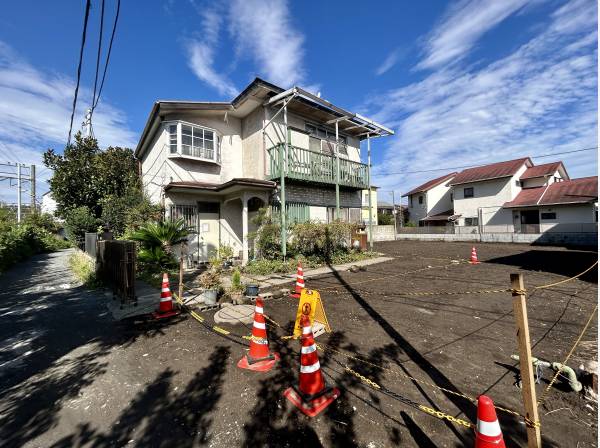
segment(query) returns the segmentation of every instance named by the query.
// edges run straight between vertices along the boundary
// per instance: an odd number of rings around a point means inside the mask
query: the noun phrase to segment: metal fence
[[[598,232],[598,223],[544,223],[542,224],[519,224],[515,225],[509,224],[485,225],[477,226],[456,226],[452,225],[440,226],[407,227],[397,228],[398,234],[453,234],[458,235],[481,234],[501,234],[505,233],[530,234],[556,233],[569,234],[589,234]]]
[[[136,252],[135,242],[131,241],[108,240],[106,241],[97,241],[96,258],[97,263],[96,267],[98,276],[105,284],[110,286],[113,292],[113,297],[119,297],[122,305],[126,303],[132,303],[137,306],[137,297],[135,292]]]

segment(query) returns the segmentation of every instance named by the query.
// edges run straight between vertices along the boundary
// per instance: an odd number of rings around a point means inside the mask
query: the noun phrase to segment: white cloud
[[[0,156],[3,162],[6,157],[10,157],[12,161],[38,165],[41,173],[41,155],[49,146],[61,151],[67,139],[74,89],[73,80],[61,74],[47,73],[37,69],[18,55],[9,45],[0,41],[0,119]],[[94,131],[101,147],[112,146],[134,147],[138,136],[127,127],[125,114],[102,100],[94,114]],[[74,121],[74,133],[79,129],[86,109],[91,102],[92,93],[86,87],[80,87],[79,99]],[[40,194],[48,189],[42,182],[39,186]],[[47,170],[42,178],[47,178],[48,174]]]
[[[458,61],[468,53],[482,35],[529,3],[529,0],[463,0],[451,7],[436,28],[427,39],[425,46],[425,57],[416,67],[422,69],[429,69],[439,67],[450,62],[454,63]]]
[[[574,0],[552,13],[550,23],[531,39],[509,55],[476,70],[470,70],[456,66],[440,69],[418,82],[386,92],[369,101],[367,108],[375,112],[372,118],[396,128],[396,135],[387,141],[383,159],[374,172],[375,182],[385,188],[400,188],[404,191],[445,172],[397,175],[392,173],[486,163],[529,155],[557,152],[596,146],[597,112],[596,96],[597,86],[597,30],[595,2],[589,0]],[[597,158],[596,150],[555,157],[563,160],[572,176],[592,175],[596,172]],[[539,163],[553,160],[545,157]]]
[[[297,30],[292,22],[288,2],[284,0],[233,0],[231,4],[229,13],[230,31],[236,43],[238,54],[249,53],[256,63],[261,74],[268,80],[283,87],[288,87],[303,82],[306,74],[303,62],[304,50],[303,46],[304,40],[303,34]]]
[[[400,60],[403,55],[403,53],[400,48],[396,48],[396,49],[389,53],[385,59],[379,67],[375,71],[376,75],[380,76],[388,71]]]
[[[233,97],[238,93],[238,90],[228,77],[214,68],[214,56],[219,43],[219,35],[221,30],[222,20],[222,11],[218,7],[208,8],[203,8],[197,8],[202,19],[202,31],[203,39],[188,39],[185,43],[186,52],[189,59],[188,64],[197,77],[218,91],[222,95]]]

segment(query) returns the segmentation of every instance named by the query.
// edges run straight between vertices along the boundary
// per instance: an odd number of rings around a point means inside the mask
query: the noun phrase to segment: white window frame
[[[221,164],[221,150],[222,134],[217,131],[216,129],[201,125],[180,120],[171,120],[164,123],[168,138],[168,157],[179,158],[183,158]],[[192,134],[195,129],[202,130],[204,137],[204,132],[208,131],[213,133],[213,158],[197,156],[189,154],[184,154],[182,148],[182,129],[183,125],[192,127]],[[176,125],[176,152],[171,151],[172,140],[171,127]],[[192,141],[192,149],[193,147],[193,139]]]

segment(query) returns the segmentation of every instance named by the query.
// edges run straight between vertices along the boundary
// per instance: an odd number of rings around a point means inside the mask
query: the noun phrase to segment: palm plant
[[[189,229],[182,218],[176,221],[150,222],[144,225],[130,235],[130,239],[137,241],[146,249],[153,249],[159,247],[167,254],[172,256],[173,252],[173,246],[180,244],[186,241],[188,236],[193,232]]]

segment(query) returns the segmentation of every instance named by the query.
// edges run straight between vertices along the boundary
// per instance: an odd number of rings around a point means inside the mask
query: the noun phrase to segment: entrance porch
[[[244,265],[248,261],[253,247],[248,235],[256,229],[252,221],[259,209],[269,204],[271,193],[275,186],[274,182],[249,179],[234,179],[223,184],[211,184],[196,182],[173,182],[165,187],[164,203],[167,216],[173,220],[183,218],[186,223],[194,232],[188,239],[188,244],[183,250],[183,254],[187,261],[188,268],[204,263],[217,254],[221,246],[230,246],[233,250],[234,258],[240,259]]]

